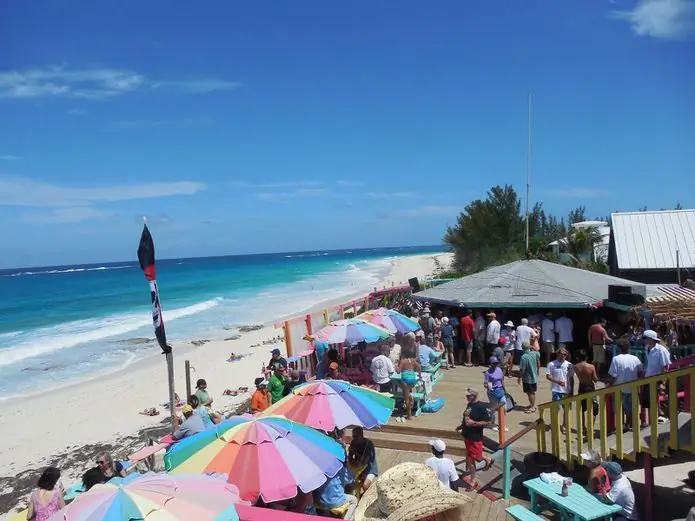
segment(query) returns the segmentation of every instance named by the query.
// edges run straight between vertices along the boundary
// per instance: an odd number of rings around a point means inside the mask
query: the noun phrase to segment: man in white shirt
[[[549,312],[541,323],[541,348],[545,358],[546,364],[550,362],[555,351],[555,343],[556,337],[555,322],[552,317],[552,313]]]
[[[530,321],[526,318],[522,318],[520,325],[516,329],[516,343],[514,357],[514,363],[518,365],[522,354],[523,354],[523,344],[526,342],[530,344],[532,339],[536,336],[536,331],[528,325]]]
[[[647,349],[645,377],[646,378],[662,374],[671,363],[670,354],[669,350],[660,343],[661,339],[655,331],[646,329],[643,333],[643,340]],[[650,397],[649,386],[645,385],[642,389],[642,407],[648,410],[650,407]],[[661,414],[661,409],[658,420],[661,423],[667,422],[667,418]],[[667,403],[664,409],[668,410]],[[668,388],[665,393],[668,394]]]
[[[641,360],[636,356],[629,353],[630,345],[626,339],[622,339],[617,342],[620,353],[612,359],[608,373],[612,385],[618,385],[629,382],[636,381],[644,370]],[[624,415],[626,429],[629,429],[632,424],[632,391],[628,389],[621,391],[623,415]]]
[[[486,356],[490,356],[494,350],[499,344],[499,340],[501,335],[501,327],[500,323],[496,319],[496,315],[493,311],[487,314],[489,322],[487,326],[486,333],[486,339],[487,349]]]
[[[379,385],[379,392],[391,392],[391,375],[395,372],[395,368],[390,358],[382,354],[380,354],[372,359],[370,367],[372,378],[375,384]]]
[[[558,317],[555,322],[555,331],[558,336],[558,343],[560,348],[563,347],[570,349],[573,342],[573,321],[563,312],[562,316]]]
[[[568,352],[564,347],[558,349],[556,354],[557,358],[548,364],[546,370],[546,377],[551,383],[552,401],[559,401],[574,393],[571,383],[574,373],[572,364],[567,360]],[[564,434],[567,423],[567,409],[563,408],[563,425],[561,429]]]
[[[635,506],[635,495],[630,480],[622,473],[622,468],[618,463],[611,461],[604,461],[602,465],[606,472],[611,483],[611,489],[608,493],[608,499],[615,504],[621,507],[622,511],[614,517],[614,521],[638,521],[639,519],[637,510]]]
[[[444,441],[440,439],[434,439],[429,441],[432,451],[433,456],[429,458],[425,461],[425,465],[433,469],[436,473],[439,479],[444,485],[453,490],[458,491],[458,486],[459,476],[454,463],[451,459],[443,457],[446,449],[446,445]]]

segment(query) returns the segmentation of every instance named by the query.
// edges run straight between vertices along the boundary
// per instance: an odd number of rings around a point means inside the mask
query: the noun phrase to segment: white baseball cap
[[[433,439],[429,441],[430,446],[436,451],[439,452],[445,452],[446,448],[446,445],[444,441],[440,439]]]
[[[646,338],[659,342],[661,339],[658,335],[654,330],[645,330],[643,333],[643,337]]]

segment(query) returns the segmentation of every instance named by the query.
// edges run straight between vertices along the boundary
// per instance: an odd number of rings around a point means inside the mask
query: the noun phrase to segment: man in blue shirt
[[[344,464],[342,469],[332,478],[331,478],[321,487],[316,492],[318,498],[317,505],[320,509],[326,511],[332,515],[340,517],[346,520],[353,520],[358,501],[356,496],[345,493],[345,486],[351,484],[348,473],[347,468]]]
[[[425,340],[423,332],[419,330],[416,336],[416,342],[418,350],[418,360],[423,370],[424,370],[430,367],[432,363],[437,361],[439,357],[441,357],[442,353],[435,350],[425,344]]]

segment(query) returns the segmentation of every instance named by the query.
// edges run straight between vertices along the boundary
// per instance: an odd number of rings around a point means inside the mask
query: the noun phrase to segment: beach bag
[[[440,410],[445,404],[445,398],[439,398],[437,399],[433,399],[427,400],[425,404],[422,407],[422,411],[429,413],[434,413]]]
[[[505,412],[509,412],[515,409],[516,405],[514,398],[508,393],[505,394],[506,403],[505,408]]]

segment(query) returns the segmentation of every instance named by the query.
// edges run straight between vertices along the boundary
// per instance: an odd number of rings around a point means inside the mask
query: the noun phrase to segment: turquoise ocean
[[[136,261],[100,264],[0,270],[0,399],[48,388],[124,368],[148,355],[160,352],[153,339],[148,285]],[[393,257],[444,251],[436,247],[419,247],[364,249],[158,260],[157,272],[166,331],[169,341],[185,341],[233,334],[235,326],[268,322],[283,316],[301,312],[321,302],[360,291],[368,292],[388,271]]]

